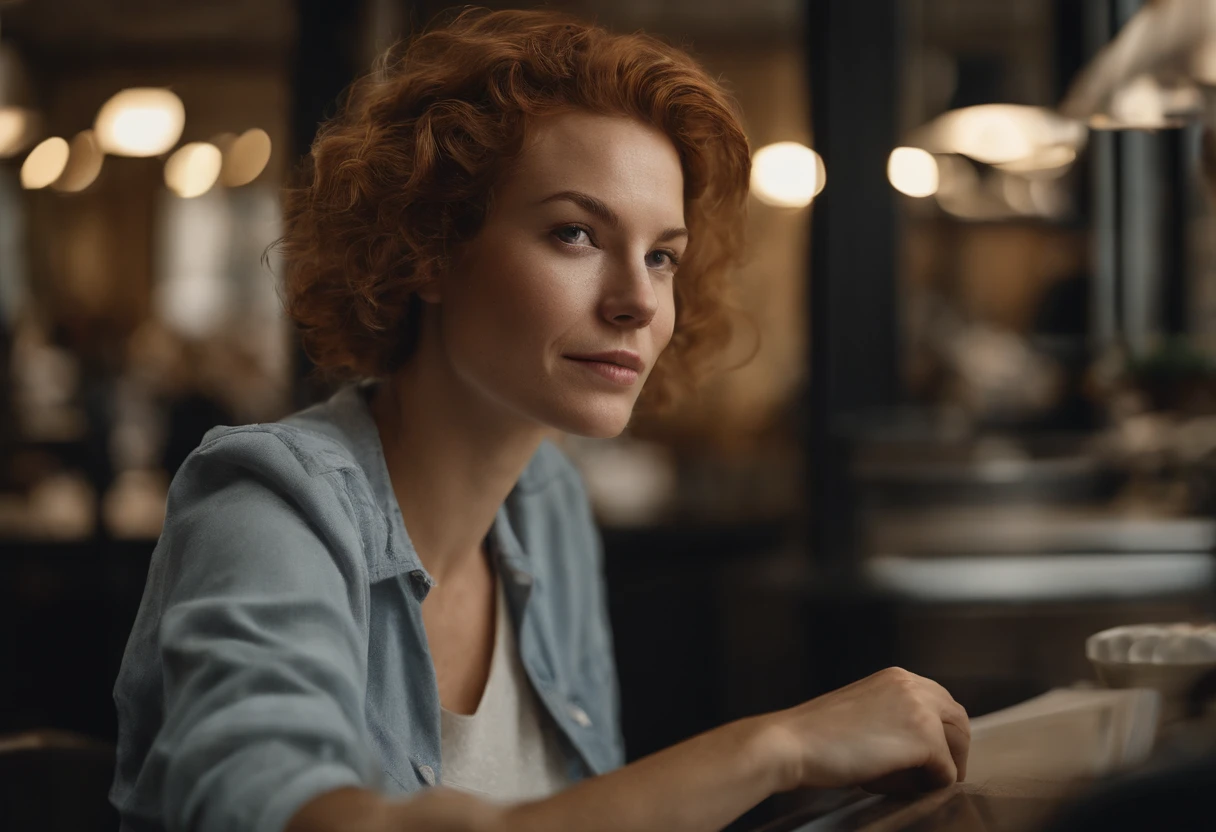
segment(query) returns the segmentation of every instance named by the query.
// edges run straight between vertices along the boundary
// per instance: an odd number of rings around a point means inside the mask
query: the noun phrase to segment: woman
[[[967,751],[967,715],[938,685],[892,670],[792,710],[735,722],[624,768],[598,544],[586,498],[573,469],[546,437],[560,431],[607,438],[625,429],[644,382],[660,398],[687,382],[726,336],[723,277],[738,244],[748,179],[747,144],[727,96],[688,56],[642,35],[620,35],[543,12],[469,12],[419,38],[355,87],[342,114],[323,128],[312,150],[310,181],[287,195],[286,304],[318,365],[366,381],[280,423],[214,430],[184,465],[171,490],[166,523],[116,688],[121,732],[113,799],[128,830],[665,830],[716,830],[771,793],[800,786],[902,785],[891,778],[910,772],[927,786],[959,778]]]

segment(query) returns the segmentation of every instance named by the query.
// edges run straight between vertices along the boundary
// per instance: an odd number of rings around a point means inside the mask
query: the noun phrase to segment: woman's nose
[[[639,328],[646,326],[652,321],[657,311],[658,299],[650,272],[643,263],[631,263],[616,266],[606,286],[601,306],[601,314],[604,319],[617,326]]]

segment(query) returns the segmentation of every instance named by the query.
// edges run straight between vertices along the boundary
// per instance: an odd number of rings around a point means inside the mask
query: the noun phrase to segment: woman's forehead
[[[615,198],[624,200],[667,201],[682,217],[683,205],[683,174],[678,153],[666,134],[629,117],[570,112],[544,117],[531,126],[523,149],[504,185],[504,191],[512,190],[521,198],[543,198],[553,192],[568,190],[589,192],[604,200]]]

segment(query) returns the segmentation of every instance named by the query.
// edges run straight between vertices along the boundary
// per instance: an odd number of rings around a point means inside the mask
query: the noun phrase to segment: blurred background
[[[737,716],[794,704],[896,663],[941,681],[975,715],[1090,676],[1083,637],[1113,624],[1210,618],[1216,591],[1216,219],[1205,185],[1207,101],[1216,79],[1216,37],[1192,45],[1184,63],[1120,79],[1092,111],[1061,116],[1059,105],[1082,69],[1142,7],[1139,0],[569,0],[547,3],[622,30],[644,29],[686,46],[738,96],[754,153],[749,257],[735,278],[756,327],[742,329],[734,351],[745,357],[761,334],[757,356],[666,416],[640,419],[622,439],[565,443],[586,477],[603,528],[628,750],[633,759]],[[278,192],[343,90],[381,50],[449,7],[429,0],[0,0],[0,737],[51,728],[104,756],[116,733],[110,690],[139,600],[173,472],[212,425],[274,420],[325,395],[280,311],[272,243],[281,231]]]

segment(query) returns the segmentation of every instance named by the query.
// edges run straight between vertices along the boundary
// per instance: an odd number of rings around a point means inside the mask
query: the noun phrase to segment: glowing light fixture
[[[915,132],[910,143],[936,153],[955,153],[965,155],[979,162],[995,165],[1018,162],[1039,152],[1045,147],[1066,145],[1075,149],[1084,145],[1086,138],[1085,124],[1063,117],[1045,108],[1010,104],[984,104],[948,111]]]
[[[1026,124],[1007,110],[989,107],[962,110],[948,125],[948,141],[952,149],[982,162],[991,163],[1011,162],[1029,156],[1036,148],[1026,128]]]
[[[182,146],[166,161],[164,174],[166,185],[181,198],[190,198],[200,196],[208,191],[217,181],[222,165],[222,155],[220,150],[212,144],[204,142],[194,142]]]
[[[1204,95],[1194,84],[1180,83],[1163,84],[1150,74],[1143,74],[1133,78],[1113,92],[1105,109],[1090,116],[1089,121],[1091,128],[1099,130],[1154,130],[1181,127],[1204,110]]]
[[[17,106],[0,106],[0,158],[7,158],[15,155],[28,146],[30,139],[37,131],[37,116],[33,111]]]
[[[753,156],[751,180],[751,190],[761,201],[774,206],[799,208],[808,205],[823,189],[826,183],[826,171],[822,159],[815,151],[797,142],[780,142],[760,148]]]
[[[1043,147],[1025,158],[997,165],[1001,170],[1034,178],[1054,178],[1065,174],[1078,155],[1072,146],[1060,144]]]
[[[104,156],[91,129],[77,134],[70,143],[70,151],[67,163],[62,173],[52,184],[53,188],[60,191],[72,193],[83,191],[96,180],[102,168]]]
[[[98,112],[94,127],[97,138],[102,150],[117,155],[139,157],[156,156],[169,150],[180,138],[185,119],[184,107],[179,97],[169,90],[160,88],[131,88],[118,93],[108,100]]]
[[[25,67],[18,54],[6,41],[0,41],[0,158],[12,157],[29,147],[38,134],[40,120],[33,106]],[[0,6],[4,5],[4,0],[0,0]]]
[[[252,182],[265,168],[270,158],[272,148],[270,136],[263,130],[254,127],[233,139],[225,146],[221,145],[223,153],[223,163],[220,175],[220,183],[227,187],[238,187]]]
[[[898,147],[890,154],[887,168],[889,181],[895,189],[909,196],[917,198],[931,196],[937,192],[939,184],[939,172],[937,163],[932,154],[920,148],[906,147]]]
[[[52,137],[43,141],[32,150],[22,165],[20,176],[22,186],[30,190],[45,188],[59,178],[67,165],[70,151],[67,141],[59,137]]]

